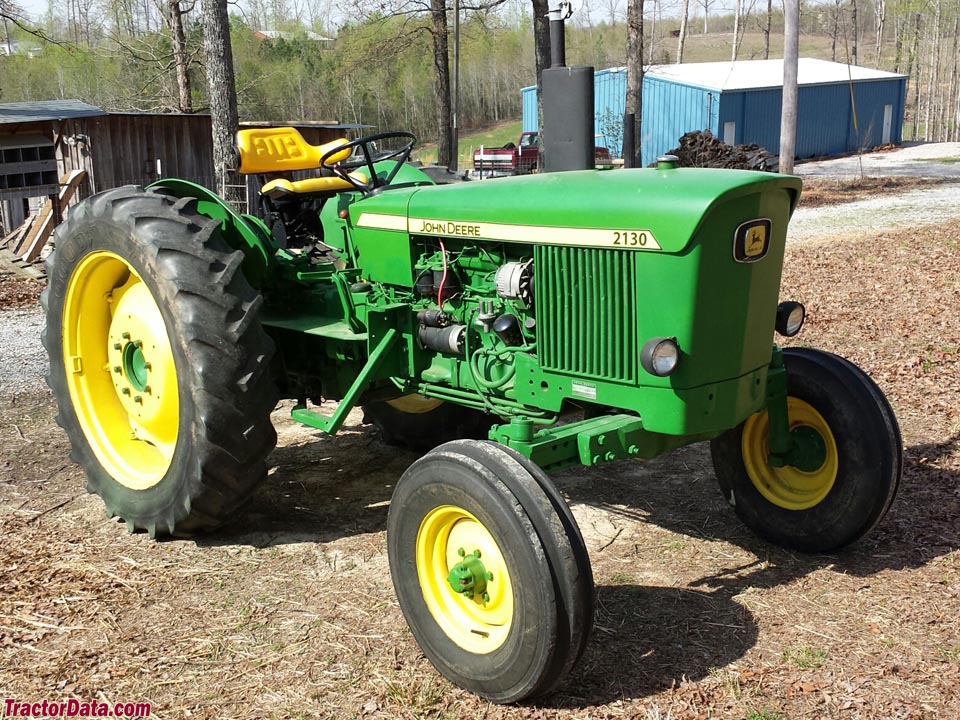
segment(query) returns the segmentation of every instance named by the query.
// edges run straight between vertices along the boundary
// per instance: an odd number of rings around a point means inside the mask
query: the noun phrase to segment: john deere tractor
[[[788,221],[801,193],[798,178],[740,171],[678,168],[669,156],[650,169],[550,173],[492,181],[440,184],[408,161],[414,138],[408,133],[387,133],[313,147],[293,128],[243,129],[238,136],[240,172],[261,176],[261,213],[241,214],[204,187],[174,179],[99,193],[73,208],[58,230],[44,297],[49,378],[73,452],[110,514],[153,536],[192,534],[231,520],[266,475],[266,460],[277,439],[269,417],[279,398],[294,399],[293,419],[333,435],[357,405],[388,441],[426,452],[398,480],[386,523],[389,563],[399,605],[421,649],[444,677],[497,703],[549,693],[583,654],[593,620],[591,563],[575,519],[548,474],[564,467],[646,459],[690,443],[709,440],[720,489],[742,521],[769,542],[810,553],[838,549],[869,533],[891,506],[901,474],[901,440],[895,416],[879,388],[856,365],[828,352],[774,345],[774,333],[792,337],[802,328],[804,308],[778,298]]]

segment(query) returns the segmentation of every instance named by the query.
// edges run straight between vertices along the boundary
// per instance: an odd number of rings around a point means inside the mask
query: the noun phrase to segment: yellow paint
[[[765,225],[758,225],[748,229],[745,239],[744,253],[748,257],[755,257],[763,254],[766,248],[767,236],[767,229]]]
[[[81,429],[98,461],[110,476],[120,484],[133,490],[143,490],[157,484],[168,471],[175,450],[179,429],[179,392],[176,368],[164,320],[152,293],[129,263],[114,253],[99,251],[87,255],[78,263],[69,280],[64,303],[62,333],[64,358],[74,358],[65,375],[71,401]],[[146,390],[138,390],[124,371],[123,352],[127,345],[137,342],[148,365]]]
[[[451,505],[445,505],[433,509],[423,519],[416,539],[416,566],[422,595],[429,612],[451,641],[466,651],[477,654],[490,653],[502,646],[509,634],[513,617],[513,591],[509,571],[498,544],[484,525],[470,511]],[[487,581],[488,601],[479,596],[467,598],[453,590],[446,580],[451,568],[461,560],[460,548],[468,554],[480,549],[480,560],[494,578]]]
[[[387,401],[387,404],[401,412],[411,414],[423,414],[435,409],[443,405],[443,401],[432,398],[428,398],[418,394],[410,394]]]
[[[292,127],[279,127],[277,128],[250,128],[239,130],[237,134],[237,143],[240,159],[239,173],[248,174],[279,173],[320,168],[320,160],[326,153],[348,142],[344,137],[319,146],[310,145],[303,137],[299,131]],[[350,156],[350,149],[328,157],[326,164],[331,165],[344,161]]]
[[[652,232],[645,229],[605,229],[535,226],[492,223],[483,223],[427,218],[413,218],[405,219],[401,216],[372,213],[362,213],[357,222],[358,227],[405,231],[413,235],[423,235],[449,237],[478,238],[508,242],[588,247],[621,248],[642,251],[657,251],[662,249]]]
[[[754,414],[745,423],[742,438],[742,454],[747,474],[758,491],[769,501],[779,507],[790,510],[804,510],[814,507],[828,495],[836,480],[838,469],[838,452],[835,439],[828,424],[819,412],[808,403],[795,397],[788,397],[788,413],[790,430],[803,425],[812,428],[821,436],[826,446],[826,457],[821,467],[811,472],[805,472],[791,466],[779,468],[768,465],[769,447],[769,419],[767,410]]]
[[[285,194],[315,194],[337,192],[344,190],[357,189],[349,181],[337,176],[326,176],[294,181],[283,179],[274,179],[262,186],[260,193],[273,197]],[[369,181],[369,177],[363,172],[357,171],[349,174],[360,184],[365,186]]]

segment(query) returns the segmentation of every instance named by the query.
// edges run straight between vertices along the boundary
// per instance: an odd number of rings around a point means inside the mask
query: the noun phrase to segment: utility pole
[[[782,105],[779,160],[779,173],[784,174],[792,174],[794,169],[797,117],[797,104],[798,86],[797,82],[798,66],[798,52],[799,0],[784,0],[784,47]]]

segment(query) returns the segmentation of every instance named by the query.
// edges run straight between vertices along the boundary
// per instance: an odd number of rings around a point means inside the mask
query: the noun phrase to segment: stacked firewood
[[[680,167],[703,167],[743,169],[776,172],[778,168],[778,158],[756,144],[730,146],[724,143],[713,135],[709,130],[687,132],[679,139],[679,146],[666,154],[678,156]]]

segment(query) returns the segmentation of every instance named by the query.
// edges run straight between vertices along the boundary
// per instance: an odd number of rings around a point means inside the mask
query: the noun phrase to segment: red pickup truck
[[[509,143],[499,148],[488,148],[482,147],[474,152],[474,169],[483,177],[490,177],[531,173],[537,168],[540,151],[538,133],[534,131],[521,133],[519,144]],[[606,147],[595,146],[595,165],[612,165],[611,154]]]

